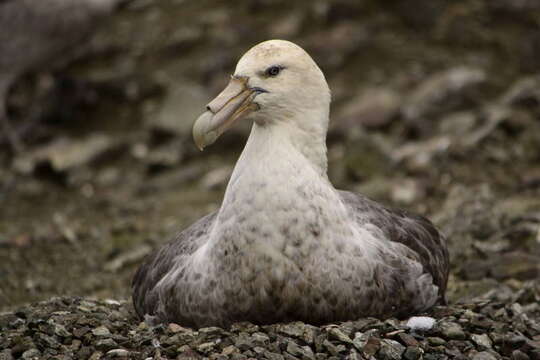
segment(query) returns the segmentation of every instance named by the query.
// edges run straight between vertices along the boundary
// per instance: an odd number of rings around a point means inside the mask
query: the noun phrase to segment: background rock
[[[207,102],[225,86],[239,57],[257,42],[279,36],[302,44],[322,68],[333,92],[332,122],[328,140],[329,178],[340,188],[359,191],[382,202],[426,215],[447,233],[452,266],[448,292],[451,307],[440,309],[439,318],[461,325],[466,339],[452,339],[433,332],[412,342],[390,332],[404,330],[374,319],[375,328],[339,324],[338,329],[352,341],[352,345],[332,332],[301,324],[283,325],[274,333],[248,326],[241,329],[250,349],[240,350],[235,342],[218,342],[228,334],[195,340],[190,332],[165,345],[167,330],[149,329],[129,321],[121,324],[143,336],[132,347],[128,334],[103,319],[118,316],[113,305],[69,299],[53,311],[70,311],[57,323],[73,334],[70,340],[59,326],[39,322],[53,315],[8,315],[9,335],[23,322],[28,326],[12,340],[1,339],[13,357],[53,356],[51,350],[86,358],[122,356],[139,357],[199,355],[205,356],[217,349],[229,357],[306,358],[322,353],[338,358],[374,356],[396,357],[403,350],[389,339],[406,347],[401,356],[407,359],[457,357],[536,357],[535,338],[526,319],[515,317],[518,302],[529,319],[538,319],[538,255],[540,251],[540,112],[538,9],[535,1],[467,0],[461,2],[423,1],[415,7],[404,1],[332,1],[300,2],[243,0],[234,5],[215,1],[135,1],[98,24],[78,55],[62,51],[53,72],[41,65],[27,67],[5,96],[10,123],[26,147],[15,156],[5,140],[0,140],[0,311],[20,309],[23,304],[60,295],[128,299],[130,279],[142,256],[203,215],[218,208],[229,173],[245,141],[250,123],[241,124],[202,154],[192,144],[190,127]],[[104,324],[112,335],[98,346],[91,330]],[[451,305],[474,299],[497,301],[500,305]],[[47,303],[24,309],[49,309]],[[105,307],[94,314],[93,307]]]

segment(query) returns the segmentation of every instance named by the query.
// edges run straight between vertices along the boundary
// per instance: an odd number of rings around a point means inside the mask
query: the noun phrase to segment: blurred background
[[[448,235],[452,268],[448,296],[453,302],[479,296],[504,300],[540,296],[540,3],[536,0],[408,0],[312,1],[251,0],[236,1],[122,0],[0,0],[0,184],[0,310],[58,295],[128,298],[132,274],[145,255],[169,239],[168,235],[186,226],[203,215],[218,208],[227,180],[247,138],[248,122],[234,128],[201,154],[191,140],[191,125],[207,104],[226,84],[240,56],[258,42],[273,38],[290,39],[306,49],[323,70],[332,90],[333,101],[329,136],[329,176],[336,187],[360,192],[387,205],[408,209],[428,216]]]

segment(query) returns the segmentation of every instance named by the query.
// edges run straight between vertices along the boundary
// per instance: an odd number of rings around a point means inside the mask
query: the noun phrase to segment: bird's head
[[[196,145],[202,150],[206,146],[211,144],[236,121],[242,118],[250,119],[260,126],[271,126],[275,124],[286,124],[307,132],[327,133],[330,92],[323,73],[309,55],[300,47],[288,41],[280,40],[270,40],[259,44],[250,49],[239,61],[228,85],[218,96],[207,105],[207,110],[196,121],[193,128],[193,134]]]

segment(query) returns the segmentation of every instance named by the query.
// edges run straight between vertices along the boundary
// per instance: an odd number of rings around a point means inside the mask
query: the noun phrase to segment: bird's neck
[[[326,156],[313,162],[313,153],[306,153],[277,129],[271,130],[255,126],[248,142],[236,166],[227,188],[223,202],[211,230],[206,255],[213,259],[205,263],[216,264],[225,268],[242,261],[241,269],[246,272],[246,278],[259,271],[261,266],[269,266],[285,273],[289,271],[289,266],[293,267],[304,262],[304,258],[314,256],[313,251],[338,247],[354,235],[348,221],[349,213],[339,194],[329,181],[325,173]]]
[[[226,241],[224,228],[239,234],[230,237],[236,241],[250,232],[249,227],[258,228],[259,238],[274,232],[276,227],[287,226],[291,221],[290,217],[295,217],[299,221],[317,224],[323,220],[330,222],[336,217],[346,216],[344,209],[325,214],[320,202],[340,203],[338,194],[329,181],[326,174],[326,148],[323,141],[319,146],[307,147],[300,147],[286,135],[291,133],[278,128],[268,129],[255,124],[245,148],[236,165],[226,190],[222,205],[216,220],[215,231],[219,230],[221,241]]]
[[[236,165],[235,172],[243,172],[245,166],[254,166],[254,164],[261,163],[267,166],[274,164],[285,167],[293,162],[297,165],[307,166],[318,174],[322,178],[327,179],[327,167],[326,126],[322,127],[300,128],[284,121],[275,123],[260,124],[254,123],[249,137],[245,147]],[[231,181],[235,178],[234,172]]]

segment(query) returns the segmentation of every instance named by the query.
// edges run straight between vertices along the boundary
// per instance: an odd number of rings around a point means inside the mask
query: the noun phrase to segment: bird
[[[121,6],[127,5],[130,0],[49,0],[45,1],[27,0],[0,0],[0,125],[2,132],[10,146],[16,152],[21,152],[24,144],[9,120],[6,108],[6,98],[11,87],[18,78],[25,73],[43,68],[51,69],[51,63],[64,62],[70,61],[81,45],[98,27],[100,21],[110,15]]]
[[[151,323],[177,323],[186,327],[227,326],[242,321],[260,324],[300,321],[317,325],[357,319],[363,317],[404,317],[427,311],[436,304],[444,304],[449,270],[448,250],[445,236],[426,218],[400,210],[392,210],[362,195],[335,189],[327,175],[327,149],[326,144],[331,94],[323,73],[308,53],[299,46],[286,40],[268,40],[254,46],[241,57],[228,85],[206,108],[193,125],[194,142],[201,150],[215,141],[238,120],[253,123],[249,137],[231,175],[219,210],[205,216],[178,234],[167,244],[148,256],[135,273],[132,283],[132,299],[137,316]]]

